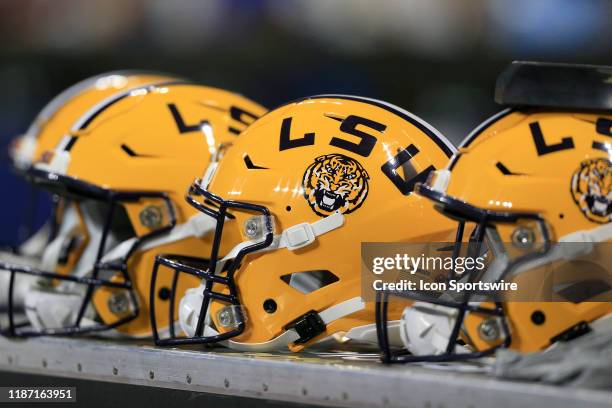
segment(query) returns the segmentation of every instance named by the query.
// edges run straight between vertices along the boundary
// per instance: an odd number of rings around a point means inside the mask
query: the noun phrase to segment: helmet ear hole
[[[158,292],[158,298],[163,301],[170,299],[171,292],[169,288],[167,287],[162,287]]]
[[[309,294],[338,281],[340,279],[330,271],[326,270],[314,270],[312,271],[306,271],[296,272],[281,276],[281,280],[294,289],[304,294]]]
[[[531,315],[531,321],[536,325],[541,325],[545,323],[546,318],[545,314],[541,311],[539,310],[535,310]]]
[[[286,207],[286,211],[289,212],[291,212],[292,208],[290,205],[287,205]]]
[[[277,309],[277,303],[272,299],[266,299],[263,304],[263,308],[266,313],[271,314],[275,313]]]

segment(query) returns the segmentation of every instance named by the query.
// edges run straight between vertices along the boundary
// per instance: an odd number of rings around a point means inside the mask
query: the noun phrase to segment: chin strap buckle
[[[285,247],[292,251],[309,245],[313,243],[317,237],[340,227],[344,224],[344,218],[343,214],[339,212],[335,212],[335,213],[311,224],[306,222],[292,226],[283,231],[277,248]]]
[[[326,330],[326,325],[320,315],[315,311],[309,311],[288,325],[285,329],[292,329],[301,337],[293,342],[296,344],[303,344],[314,338]]]
[[[293,226],[287,229],[283,233],[283,237],[285,240],[287,249],[292,250],[292,251],[309,245],[315,240],[315,234],[312,227],[309,223],[301,223]]]

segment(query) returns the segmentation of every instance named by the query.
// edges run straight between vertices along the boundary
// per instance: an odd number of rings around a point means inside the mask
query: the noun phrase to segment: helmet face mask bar
[[[191,344],[209,344],[221,342],[237,336],[245,332],[246,316],[242,308],[234,279],[234,275],[244,257],[249,254],[267,248],[273,243],[274,231],[272,216],[265,206],[223,199],[203,188],[201,180],[196,180],[190,188],[186,199],[189,204],[217,221],[209,260],[173,255],[157,255],[153,271],[150,295],[151,303],[150,312],[154,340],[157,345],[165,346]],[[203,289],[202,300],[194,335],[187,337],[176,337],[174,324],[169,324],[169,338],[161,338],[157,325],[155,308],[156,284],[160,264],[174,270],[169,306],[169,322],[173,322],[176,291],[180,273],[185,273],[202,279],[204,286],[195,290]],[[260,235],[264,239],[241,247],[232,259],[220,264],[219,251],[226,219],[231,219],[228,209],[236,209],[260,214],[264,230]],[[210,312],[211,300],[227,303],[234,313],[232,330],[207,336],[204,332]],[[213,284],[221,285],[229,290],[227,294],[214,290]],[[203,197],[203,203],[197,200],[196,197]],[[214,210],[202,203],[214,206]],[[224,272],[225,276],[220,275],[217,271]]]
[[[448,294],[443,293],[439,298],[408,291],[398,292],[378,291],[377,295],[376,312],[377,337],[381,353],[381,360],[386,363],[429,362],[442,362],[466,360],[488,356],[500,348],[509,346],[512,339],[503,304],[498,301],[491,301],[493,307],[484,307],[474,300],[474,295],[481,295],[485,293],[474,291],[461,293],[460,299],[444,298]],[[506,260],[497,272],[493,272],[489,278],[496,281],[508,277],[521,266],[534,260],[546,257],[553,246],[546,221],[540,215],[533,213],[506,213],[477,208],[465,202],[438,191],[422,183],[415,188],[418,194],[433,201],[437,209],[451,218],[457,220],[458,224],[453,257],[458,256],[458,249],[463,241],[466,221],[477,224],[469,239],[468,252],[480,254],[483,248],[497,256],[499,252],[506,252],[492,223],[509,224],[516,224],[523,220],[536,223],[541,234],[542,242],[538,249]],[[389,295],[441,306],[456,311],[453,317],[452,328],[444,352],[437,354],[414,355],[405,350],[395,351],[390,346],[388,330],[388,311]],[[456,352],[463,344],[462,334],[468,336],[462,329],[468,312],[472,314],[490,317],[498,321],[500,342],[484,350]],[[462,275],[462,280],[474,281],[479,278],[470,270]],[[480,278],[484,277],[491,273],[486,271]],[[405,329],[411,331],[410,326]],[[459,275],[453,272],[454,277]]]
[[[47,271],[0,262],[0,273],[9,273],[8,298],[8,327],[2,330],[2,334],[18,337],[49,335],[75,335],[110,330],[133,320],[141,313],[128,269],[128,260],[142,244],[172,229],[177,224],[174,209],[166,193],[160,192],[127,192],[104,189],[80,180],[46,171],[32,168],[28,171],[30,177],[52,190],[58,190],[60,195],[68,199],[89,200],[104,203],[107,209],[105,216],[104,226],[91,272],[91,276],[79,276]],[[17,276],[35,276],[51,282],[64,283],[72,283],[86,288],[73,324],[55,328],[29,328],[30,324],[16,322],[17,310],[14,293]],[[168,224],[143,235],[136,237],[128,251],[116,262],[104,262],[105,250],[117,208],[123,203],[133,202],[141,199],[159,199],[163,201],[169,218]],[[94,291],[100,288],[107,288],[123,291],[127,297],[129,312],[111,323],[98,322],[94,324],[82,325],[87,308],[91,305]],[[99,277],[102,271],[119,273],[121,277],[120,281]]]

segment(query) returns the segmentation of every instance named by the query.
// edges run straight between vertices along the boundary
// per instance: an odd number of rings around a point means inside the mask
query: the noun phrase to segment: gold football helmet
[[[526,352],[541,350],[558,341],[566,341],[589,331],[612,312],[609,244],[612,240],[612,146],[612,94],[607,83],[612,76],[612,68],[525,63],[515,63],[499,78],[497,94],[498,102],[513,106],[483,123],[465,140],[446,168],[433,173],[427,183],[417,187],[418,195],[430,200],[437,209],[459,223],[459,231],[468,231],[475,226],[468,242],[485,247],[491,262],[483,274],[465,278],[487,282],[516,281],[520,291],[530,296],[520,298],[507,294],[506,300],[478,301],[473,293],[452,302],[448,296],[416,303],[404,312],[403,322],[406,347],[415,355],[400,356],[383,349],[386,361],[444,361],[484,356],[503,346]],[[420,345],[424,338],[430,345]]]
[[[115,93],[148,84],[152,84],[180,80],[176,77],[168,74],[132,70],[134,71],[113,71],[88,78],[70,87],[51,100],[38,114],[26,132],[14,139],[9,149],[9,156],[16,173],[28,179],[28,171],[35,160],[40,160],[43,153],[52,150],[69,131],[72,124],[85,112]],[[15,240],[12,250],[0,252],[0,261],[32,266],[38,266],[45,248],[57,230],[62,210],[65,206],[56,197],[52,197],[53,215],[38,231],[33,231],[33,226],[24,219],[19,238]],[[22,278],[18,280],[20,287],[14,290],[14,303],[17,309],[22,309],[22,293],[29,279]],[[0,310],[6,310],[8,293],[4,289],[0,293]],[[7,288],[9,274],[0,274],[0,287]],[[72,266],[66,265],[60,269],[67,270]],[[32,185],[32,189],[40,190]]]
[[[114,329],[121,334],[138,337],[150,334],[148,295],[151,272],[155,255],[163,251],[173,251],[178,244],[187,255],[199,254],[212,241],[207,235],[214,223],[185,203],[183,196],[194,175],[202,172],[220,145],[230,143],[252,121],[266,111],[261,106],[241,96],[218,89],[196,85],[179,79],[126,89],[88,106],[81,112],[53,150],[44,151],[27,172],[33,182],[61,196],[64,208],[57,233],[45,250],[40,267],[33,268],[3,263],[0,268],[10,272],[9,294],[21,275],[40,277],[23,295],[28,323],[22,327],[13,319],[14,306],[9,302],[9,335],[70,334]],[[168,302],[170,282],[163,282],[154,297],[156,302]],[[161,325],[166,328],[170,321],[161,319]]]
[[[376,241],[391,242],[408,240],[442,231],[450,231],[452,225],[412,192],[415,182],[424,180],[431,171],[444,165],[454,148],[445,138],[419,118],[395,106],[376,100],[352,96],[324,95],[304,99],[281,107],[265,115],[251,125],[217,163],[213,163],[204,177],[193,184],[188,197],[189,204],[217,220],[211,255],[206,261],[178,256],[159,256],[151,289],[152,301],[164,273],[158,267],[174,268],[173,282],[181,282],[184,277],[197,277],[201,284],[188,290],[179,303],[179,321],[183,334],[154,335],[158,345],[219,343],[235,349],[259,351],[285,349],[297,350],[334,335],[364,339],[367,331],[375,343],[374,305],[363,301],[361,295],[361,242]],[[154,322],[159,312],[151,315]]]

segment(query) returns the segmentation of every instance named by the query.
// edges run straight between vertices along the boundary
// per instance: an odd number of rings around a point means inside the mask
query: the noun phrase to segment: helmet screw
[[[152,206],[148,206],[141,211],[139,215],[140,221],[142,225],[148,228],[159,228],[162,224],[162,220],[163,218],[161,209],[159,207],[151,205]]]
[[[479,324],[477,329],[479,335],[483,340],[488,341],[492,341],[496,340],[500,338],[500,332],[501,332],[498,321],[493,318],[489,318],[484,320]]]
[[[259,233],[259,223],[257,218],[252,218],[248,220],[247,220],[245,224],[245,234],[250,238],[256,238]]]
[[[532,247],[535,241],[535,235],[534,231],[530,228],[522,226],[520,226],[513,231],[512,236],[512,241],[516,247],[520,248],[525,249]]]
[[[130,306],[130,302],[126,293],[122,292],[121,293],[117,293],[111,296],[108,300],[108,306],[110,311],[114,314],[119,315],[125,313],[129,310]]]
[[[224,327],[229,327],[233,324],[233,319],[229,309],[225,309],[221,311],[220,312],[218,316],[220,325]]]

